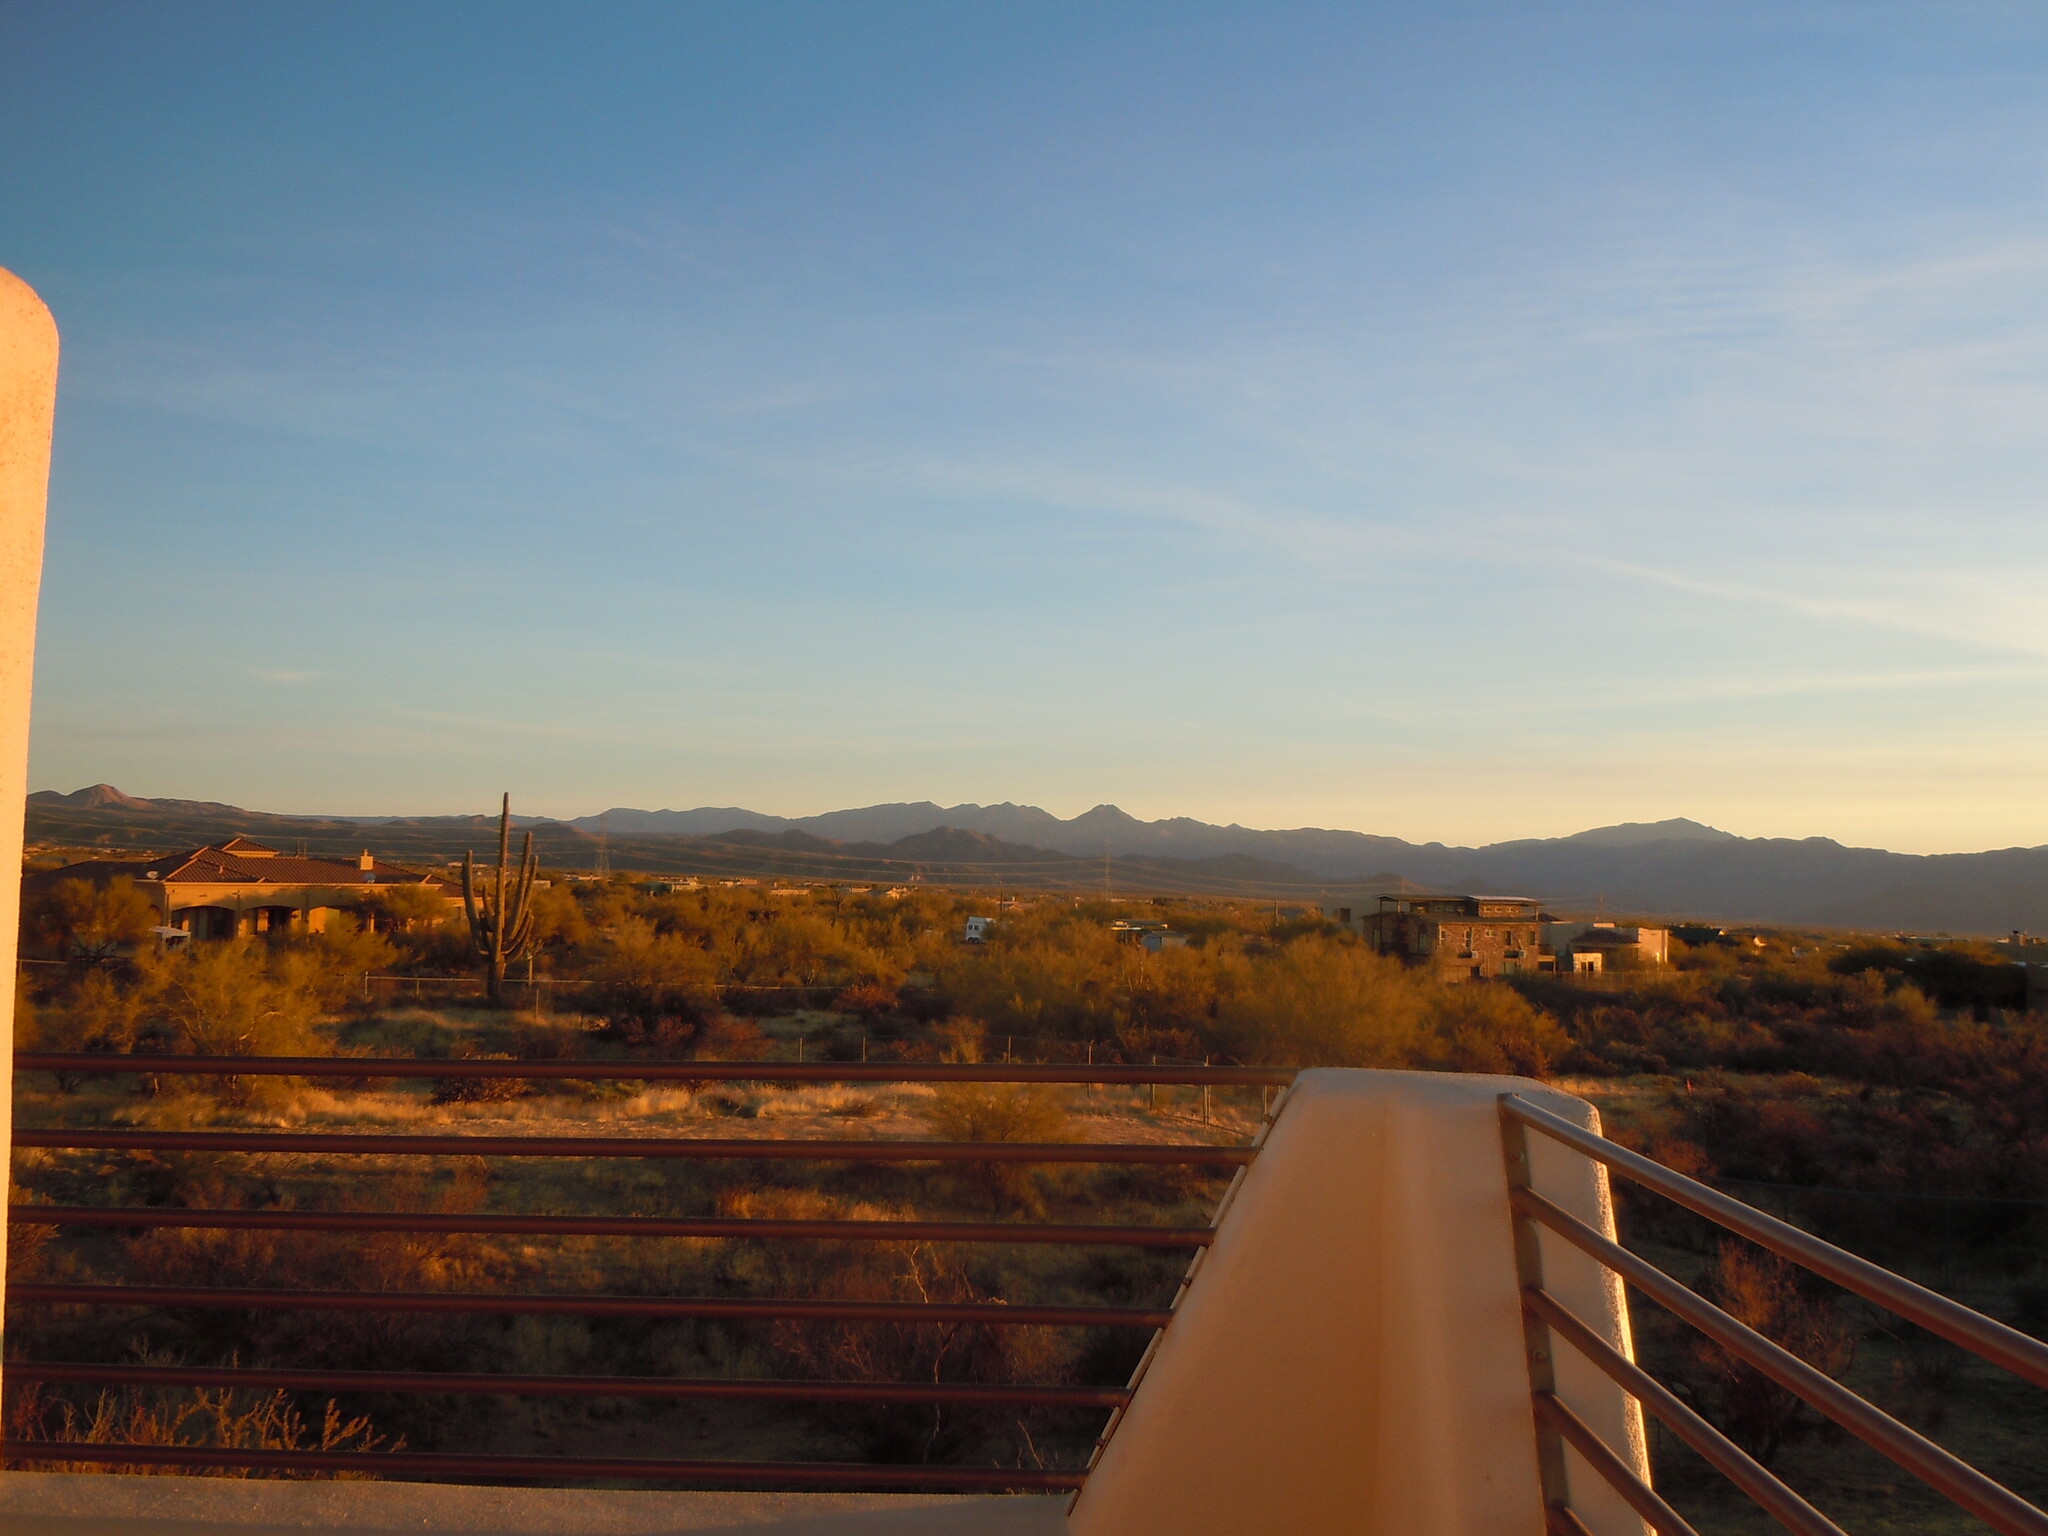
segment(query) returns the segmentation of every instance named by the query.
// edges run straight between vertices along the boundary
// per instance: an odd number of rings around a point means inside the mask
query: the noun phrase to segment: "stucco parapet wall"
[[[466,1536],[666,1536],[670,1533],[744,1532],[751,1536],[1051,1536],[1064,1530],[1065,1497],[723,1492],[652,1492],[484,1487],[423,1483],[258,1481],[234,1479],[0,1472],[0,1528],[10,1536],[397,1536],[401,1533],[458,1532]]]
[[[1296,1536],[1542,1536],[1544,1521],[1498,1105],[1503,1092],[1517,1092],[1584,1127],[1599,1127],[1593,1106],[1532,1080],[1505,1077],[1314,1069],[1296,1077],[1259,1158],[1245,1173],[1132,1399],[1077,1499],[1069,1524],[1075,1536],[1234,1536],[1261,1529]],[[1542,1241],[1545,1287],[1618,1349],[1631,1351],[1619,1281],[1548,1233]],[[1557,1361],[1558,1394],[1646,1476],[1642,1421],[1632,1402],[1589,1364],[1571,1357]],[[1614,1231],[1605,1169],[1558,1144],[1530,1138],[1534,1187],[1597,1230]],[[1644,1524],[1581,1467],[1568,1492],[1593,1536],[1643,1536]]]

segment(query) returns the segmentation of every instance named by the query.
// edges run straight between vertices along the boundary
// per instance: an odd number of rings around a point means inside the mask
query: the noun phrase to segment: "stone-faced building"
[[[1539,905],[1534,899],[1500,896],[1434,895],[1410,897],[1380,896],[1376,912],[1330,907],[1325,915],[1354,929],[1378,953],[1396,955],[1408,964],[1426,968],[1446,981],[1465,981],[1536,971],[1539,963]]]
[[[68,880],[84,880],[103,885],[124,876],[157,906],[163,926],[181,929],[198,939],[244,936],[288,930],[321,931],[332,912],[359,909],[375,890],[404,884],[428,889],[460,906],[460,886],[435,874],[418,872],[379,860],[367,851],[352,861],[289,855],[239,836],[225,843],[140,860],[93,860],[29,876],[24,881],[24,898]]]

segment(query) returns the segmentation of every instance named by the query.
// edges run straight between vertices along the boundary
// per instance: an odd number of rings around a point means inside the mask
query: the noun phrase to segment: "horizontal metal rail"
[[[1632,1151],[1511,1093],[1501,1098],[1501,1113],[1590,1157],[1618,1173],[1832,1281],[2038,1386],[2048,1388],[2048,1344],[2019,1332]]]
[[[1033,1305],[1000,1303],[859,1302],[798,1299],[603,1296],[570,1294],[362,1291],[14,1283],[5,1289],[8,1305],[141,1307],[153,1309],[200,1308],[476,1315],[532,1315],[829,1321],[900,1325],[961,1324],[1007,1326],[1163,1328],[1172,1320],[1172,1309],[1111,1306]]]
[[[1524,1308],[1543,1322],[1668,1427],[1679,1438],[1797,1536],[1847,1536],[1836,1525],[1706,1421],[1676,1395],[1607,1342],[1548,1293],[1534,1287],[1524,1293]]]
[[[1616,1272],[1660,1304],[1973,1515],[2009,1536],[2048,1536],[2048,1515],[1770,1340],[1740,1322],[1644,1260],[1612,1242],[1552,1202],[1524,1187],[1510,1191],[1513,1206]]]
[[[390,1134],[316,1131],[18,1128],[14,1145],[52,1149],[362,1156],[524,1157],[945,1163],[1172,1165],[1240,1170],[1255,1158],[1255,1147],[1145,1143],[967,1143],[942,1141]],[[449,1060],[444,1058],[149,1056],[24,1051],[14,1058],[18,1072],[327,1079],[829,1083],[1003,1083],[1286,1087],[1294,1072],[1267,1068],[941,1063]],[[1202,1248],[1214,1239],[1211,1227],[900,1220],[796,1220],[699,1217],[48,1206],[10,1207],[11,1222],[105,1229],[195,1229],[866,1242],[935,1242]],[[19,1361],[8,1372],[26,1381],[138,1387],[308,1392],[975,1406],[1047,1411],[1119,1410],[1131,1400],[1129,1387],[931,1382],[832,1382],[37,1362]],[[1171,1308],[667,1297],[312,1291],[218,1287],[22,1284],[7,1288],[10,1306],[252,1309],[462,1315],[556,1315],[808,1320],[856,1325],[1163,1328]],[[248,1451],[217,1447],[7,1441],[0,1450],[9,1463],[344,1472],[493,1481],[591,1479],[735,1486],[1068,1491],[1082,1486],[1084,1470],[323,1451]]]
[[[1538,1417],[1549,1424],[1563,1439],[1660,1536],[1699,1536],[1695,1529],[1629,1467],[1579,1416],[1550,1391],[1535,1392],[1534,1403]]]
[[[1085,1474],[1079,1469],[1061,1470],[822,1463],[473,1455],[403,1452],[268,1451],[177,1445],[135,1445],[10,1439],[0,1442],[0,1454],[10,1465],[65,1463],[241,1468],[256,1471],[312,1471],[365,1473],[387,1478],[470,1479],[501,1481],[580,1479],[746,1486],[1064,1492],[1080,1488]]]
[[[1083,1409],[1123,1407],[1130,1392],[1116,1387],[914,1382],[858,1382],[628,1376],[583,1376],[166,1366],[11,1360],[5,1366],[9,1381],[149,1386],[189,1386],[262,1391],[594,1397],[642,1399],[983,1405]]]
[[[554,1158],[741,1159],[828,1161],[1060,1163],[1244,1166],[1256,1158],[1252,1147],[1137,1143],[1035,1143],[729,1138],[422,1135],[240,1131],[16,1128],[14,1146],[84,1150],[212,1151],[262,1154],[329,1153],[356,1155],[550,1157]]]
[[[130,1207],[15,1205],[8,1208],[9,1223],[125,1229],[169,1228],[308,1231],[342,1233],[383,1232],[898,1242],[929,1242],[1128,1246],[1167,1248],[1207,1247],[1214,1238],[1213,1228],[940,1221],[634,1217],[580,1217],[504,1214],[340,1212]]]
[[[23,1051],[14,1054],[15,1069],[79,1075],[107,1074],[249,1076],[361,1079],[415,1078],[828,1083],[1004,1083],[1196,1086],[1286,1086],[1296,1076],[1293,1068],[1217,1066],[976,1063],[915,1064],[706,1061],[594,1061],[456,1060],[436,1058],[135,1055]]]

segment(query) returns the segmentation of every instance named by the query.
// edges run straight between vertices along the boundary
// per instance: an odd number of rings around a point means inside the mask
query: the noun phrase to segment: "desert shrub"
[[[942,1085],[919,1111],[920,1117],[940,1139],[974,1142],[1015,1142],[1068,1140],[1069,1119],[1066,1107],[1053,1088],[1037,1084],[989,1083],[962,1083]]]
[[[1924,1329],[1898,1319],[1888,1319],[1882,1330],[1895,1344],[1885,1396],[1889,1410],[1932,1434],[1944,1426],[1962,1376],[1964,1356],[1962,1350]]]
[[[278,947],[271,966],[280,982],[307,995],[322,1011],[333,1011],[358,998],[363,975],[388,973],[398,961],[399,951],[391,940],[346,913],[333,916],[323,932],[304,936]]]
[[[625,917],[603,935],[594,948],[589,969],[589,1004],[627,1044],[675,1048],[692,1044],[719,1010],[714,961],[699,944],[680,934],[661,932],[643,918]]]
[[[2004,956],[1984,946],[1948,946],[1936,949],[1914,948],[1893,944],[1861,945],[1830,960],[1828,969],[1846,976],[1866,975],[1907,980],[1948,1009],[1969,1009],[1981,1020],[1993,1009],[2019,1009],[2025,1007],[2025,983],[2023,974]]]
[[[1405,1067],[1415,1064],[1428,1053],[1428,1004],[1439,984],[1406,970],[1398,960],[1383,957],[1348,939],[1313,934],[1299,939],[1235,977],[1229,990],[1219,998],[1215,1034],[1223,1053],[1252,1061],[1284,1061],[1313,1066]]]
[[[1807,1288],[1803,1272],[1773,1255],[1731,1239],[1722,1243],[1704,1279],[1703,1293],[1732,1316],[1831,1377],[1840,1378],[1855,1360],[1856,1332],[1838,1315],[1832,1298]],[[1769,1466],[1784,1446],[1808,1435],[1820,1421],[1803,1402],[1757,1370],[1659,1312],[1654,1324],[1661,1353],[1677,1357],[1671,1384],[1700,1412],[1758,1461]],[[1673,1339],[1682,1330],[1683,1343]]]
[[[156,907],[131,879],[122,875],[102,885],[83,879],[63,879],[40,893],[24,908],[23,926],[28,936],[39,941],[61,958],[101,961],[145,940],[161,918]]]
[[[1039,912],[997,928],[993,939],[975,952],[954,952],[941,961],[941,983],[955,1011],[981,1019],[994,1034],[1084,1039],[1108,1039],[1127,1018],[1131,974],[1142,963],[1098,922],[1076,922],[1061,914]]]
[[[1121,1025],[1113,1032],[1114,1049],[1127,1061],[1142,1062],[1155,1057],[1170,1061],[1187,1061],[1199,1059],[1205,1054],[1203,1043],[1194,1030],[1133,1022]]]
[[[166,1284],[199,1287],[434,1291],[496,1288],[514,1272],[520,1256],[501,1241],[477,1234],[329,1233],[197,1228],[158,1228],[122,1240],[120,1271]],[[376,1369],[400,1359],[419,1369],[459,1369],[484,1356],[489,1320],[417,1314],[206,1309],[127,1322],[99,1348],[133,1337],[195,1357],[213,1359],[235,1354],[258,1364],[296,1364],[341,1369]],[[489,1190],[480,1166],[465,1162],[444,1176],[409,1168],[368,1178],[339,1179],[296,1200],[244,1161],[197,1159],[183,1166],[169,1203],[200,1208],[250,1208],[315,1204],[337,1210],[402,1210],[463,1215],[481,1208]],[[430,1402],[404,1400],[391,1413],[410,1430],[433,1429]]]
[[[899,1007],[901,988],[875,981],[864,981],[842,990],[833,1000],[832,1007],[838,1011],[852,1014],[870,1023],[892,1013]]]
[[[285,1055],[310,1053],[314,1046],[311,1030],[319,1011],[317,997],[293,964],[273,964],[280,954],[248,940],[200,944],[154,961],[147,979],[181,1046],[196,1055]]]
[[[588,942],[591,934],[590,922],[569,887],[552,884],[534,889],[531,898],[533,917],[533,941],[543,949],[572,949]]]
[[[936,1059],[946,1062],[971,1063],[983,1060],[986,1052],[987,1028],[980,1020],[961,1014],[953,1014],[938,1022],[931,1032],[931,1044],[935,1049]]]
[[[67,1049],[71,1047],[45,1045],[44,1024],[41,1015],[41,1003],[25,970],[18,968],[14,988],[13,1032],[16,1048],[24,1050],[51,1049]]]
[[[33,1277],[42,1273],[42,1262],[63,1230],[55,1226],[21,1220],[9,1220],[6,1234],[8,1273],[15,1278]],[[12,1212],[23,1213],[38,1200],[35,1193],[19,1184],[13,1184],[9,1193],[9,1207]]]
[[[479,963],[466,920],[459,911],[432,925],[418,926],[386,936],[401,950],[400,966],[429,974],[450,974],[473,973]]]
[[[41,1009],[36,1033],[43,1049],[76,1052],[132,1052],[142,1043],[158,1013],[156,990],[108,970],[95,969],[81,976],[61,1002]],[[70,1092],[75,1080],[60,1077],[60,1083]]]
[[[693,1056],[707,1060],[759,1060],[766,1055],[767,1037],[758,1025],[748,1018],[725,1013],[714,1013],[704,1020],[695,1036]]]
[[[456,910],[439,888],[421,884],[393,884],[374,887],[360,903],[364,926],[382,934],[400,934],[430,931],[456,915]]]
[[[430,1102],[436,1105],[509,1102],[528,1096],[533,1086],[526,1078],[452,1075],[434,1079],[430,1093]],[[512,1060],[508,1053],[464,1053],[457,1060]]]
[[[777,1375],[831,1381],[919,1381],[965,1383],[1054,1383],[1073,1379],[1074,1345],[1056,1330],[961,1324],[844,1323],[782,1320],[750,1332],[766,1346]],[[955,1254],[931,1244],[746,1244],[734,1244],[726,1257],[728,1282],[782,1296],[868,1301],[973,1302],[992,1299]],[[1042,1416],[999,1409],[820,1403],[808,1411],[822,1425],[853,1440],[864,1459],[894,1463],[996,1458],[1009,1462],[1029,1452],[1028,1422]],[[812,1191],[743,1191],[721,1200],[720,1214],[765,1217],[880,1219],[907,1213],[870,1204],[849,1205]]]
[[[1570,1040],[1553,1016],[1536,1008],[1521,994],[1505,987],[1464,985],[1444,989],[1430,1001],[1428,1012],[1436,1037],[1433,1053],[1454,1071],[1545,1076],[1570,1046]]]
[[[962,1142],[999,1143],[1050,1142],[1073,1139],[1068,1111],[1057,1091],[1044,1085],[1003,1083],[964,1083],[942,1085],[917,1113],[937,1139]],[[1042,1211],[1049,1174],[1046,1167],[1014,1162],[955,1164],[952,1178],[970,1197],[998,1212],[1008,1210]]]

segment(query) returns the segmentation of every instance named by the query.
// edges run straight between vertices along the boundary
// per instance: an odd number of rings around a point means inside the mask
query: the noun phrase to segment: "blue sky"
[[[1482,842],[1683,813],[1750,835],[1819,835],[1922,851],[2048,843],[2048,15],[2033,5],[1201,6],[0,4],[0,257],[49,300],[65,336],[31,779],[298,810],[438,812],[487,808],[502,787],[529,811],[730,803],[793,814],[893,799],[1017,801]]]

